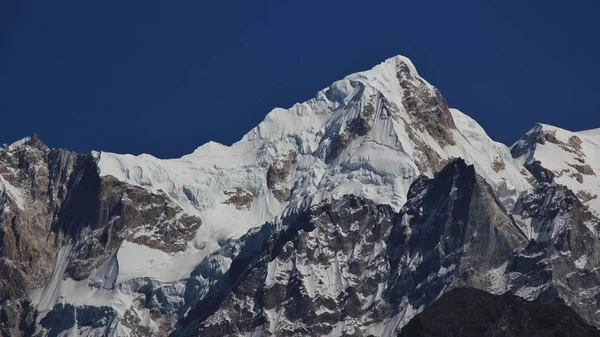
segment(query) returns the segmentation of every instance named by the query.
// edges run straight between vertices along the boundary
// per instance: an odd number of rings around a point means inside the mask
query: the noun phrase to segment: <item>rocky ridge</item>
[[[312,335],[395,336],[408,321],[453,288],[473,287],[497,294],[510,293],[542,304],[562,300],[590,324],[598,326],[597,226],[594,150],[596,133],[592,131],[572,135],[537,127],[510,149],[491,140],[476,122],[458,110],[449,108],[438,90],[421,78],[409,60],[398,55],[367,71],[351,75],[318,92],[315,98],[287,109],[273,109],[259,125],[230,147],[210,142],[183,158],[160,160],[149,155],[132,156],[100,152],[81,154],[49,148],[35,135],[0,149],[0,336],[135,336]],[[565,168],[557,169],[543,157],[547,150],[566,152]]]

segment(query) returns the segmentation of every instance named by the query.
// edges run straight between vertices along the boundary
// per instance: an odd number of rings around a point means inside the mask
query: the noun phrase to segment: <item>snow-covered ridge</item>
[[[17,149],[16,148],[25,144],[32,138],[30,137],[27,137],[23,138],[14,142],[7,146],[11,150]]]
[[[284,212],[306,207],[327,198],[333,198],[352,193],[398,209],[404,204],[409,184],[420,174],[432,175],[436,169],[421,170],[418,161],[426,162],[422,166],[430,165],[421,150],[426,147],[442,162],[454,157],[462,157],[476,166],[478,170],[503,197],[511,198],[530,187],[517,163],[513,161],[506,146],[492,141],[475,121],[457,110],[450,110],[457,128],[450,131],[456,140],[455,144],[442,146],[436,137],[420,126],[413,115],[422,112],[405,110],[406,98],[415,89],[433,95],[435,89],[419,76],[411,61],[401,55],[389,59],[369,70],[350,75],[317,93],[315,98],[286,109],[278,108],[272,110],[260,124],[231,146],[210,142],[197,148],[194,152],[179,159],[161,160],[149,155],[132,156],[101,152],[97,153],[101,175],[111,175],[127,183],[142,186],[154,192],[164,191],[187,212],[200,216],[205,221],[200,236],[237,237],[252,227],[273,219]],[[273,162],[283,158],[294,153],[293,164],[284,180],[291,192],[288,200],[279,200],[268,186],[267,175]],[[353,122],[365,115],[366,108],[371,115],[365,118],[369,124],[369,130],[361,135],[344,138],[344,145],[335,158],[331,158],[332,148]],[[249,209],[240,210],[226,203],[228,197],[226,192],[240,188],[252,193],[253,199]],[[399,72],[407,73],[408,84],[399,82]]]
[[[318,92],[314,98],[287,109],[277,108],[271,111],[260,124],[231,146],[210,142],[199,147],[191,154],[175,159],[159,159],[147,154],[137,156],[104,152],[93,152],[101,176],[111,176],[130,185],[138,186],[157,194],[164,193],[186,213],[200,218],[202,222],[195,236],[183,252],[171,253],[124,241],[102,265],[93,270],[88,279],[76,281],[64,276],[64,266],[58,259],[53,270],[58,275],[46,288],[37,290],[32,300],[43,312],[61,303],[112,307],[121,318],[137,296],[131,289],[147,282],[158,284],[174,294],[174,301],[183,301],[181,289],[194,269],[205,257],[221,248],[229,239],[237,239],[254,227],[300,212],[324,200],[340,198],[348,194],[371,200],[378,204],[389,204],[396,212],[405,204],[409,187],[420,174],[432,176],[448,162],[458,157],[475,166],[477,173],[484,177],[505,205],[513,204],[519,194],[530,188],[526,173],[504,145],[493,141],[475,121],[458,110],[448,108],[437,90],[419,76],[412,63],[404,57],[398,56],[389,59],[369,70],[351,75]],[[146,312],[137,312],[138,316],[149,325],[154,324]],[[68,257],[70,248],[63,247],[59,257]],[[221,268],[228,268],[227,258],[221,257]]]
[[[455,158],[463,158],[493,188],[493,194],[482,184],[495,213],[504,214],[496,201],[496,196],[509,210],[520,194],[530,189],[532,177],[523,165],[538,160],[545,166],[560,163],[555,175],[573,185],[580,198],[598,193],[598,149],[600,129],[572,133],[546,125],[538,125],[515,146],[520,154],[515,159],[507,147],[492,140],[476,121],[458,110],[448,108],[440,93],[419,75],[410,60],[397,55],[369,70],[350,75],[317,92],[314,98],[286,109],[274,108],[262,122],[230,147],[210,141],[190,154],[177,159],[159,159],[147,154],[137,156],[100,152],[84,155],[91,170],[75,169],[76,160],[70,160],[72,153],[54,154],[33,135],[0,150],[18,168],[18,155],[30,161],[37,158],[41,177],[66,177],[48,189],[44,179],[21,183],[14,177],[29,176],[15,168],[13,180],[0,174],[0,205],[4,198],[12,200],[3,211],[23,211],[25,223],[46,223],[29,221],[32,206],[28,199],[32,182],[37,190],[55,194],[54,200],[70,199],[70,183],[91,178],[98,183],[94,164],[98,166],[102,189],[89,192],[103,200],[100,204],[76,204],[68,210],[78,214],[82,207],[107,213],[107,219],[95,229],[81,220],[82,232],[57,245],[48,258],[49,280],[29,294],[41,320],[47,313],[61,316],[66,305],[91,315],[98,309],[105,310],[103,328],[96,330],[76,326],[57,335],[76,334],[138,335],[143,333],[129,331],[138,326],[153,331],[172,331],[161,316],[151,311],[159,306],[169,318],[179,317],[198,300],[213,290],[237,258],[259,253],[272,230],[281,230],[296,215],[319,203],[352,194],[382,208],[382,204],[390,205],[389,214],[397,212],[406,204],[409,187],[421,175],[432,176]],[[112,246],[99,244],[103,255],[95,255],[88,273],[69,273],[67,269],[88,248],[80,243],[91,242],[120,218],[128,220]],[[347,277],[325,266],[321,283],[309,282],[308,295],[321,293],[335,299],[344,290]],[[550,224],[555,231],[542,237],[539,223],[522,216],[524,232],[537,241],[556,238],[571,222],[570,213]],[[268,287],[282,270],[318,276],[310,263],[301,266],[272,262],[269,266]],[[492,269],[493,289],[509,289],[501,278],[512,265]],[[320,238],[327,228],[335,233],[338,223],[306,235],[327,247],[331,234]],[[167,237],[176,234],[182,227],[189,230],[179,241],[181,248],[169,250]],[[357,255],[362,249],[374,257],[384,252],[382,244],[371,247],[354,245]],[[419,252],[404,266],[413,271],[429,252]],[[576,268],[593,265],[594,261],[577,255],[574,259]],[[421,309],[407,303],[402,318],[407,319]],[[147,213],[135,212],[109,213],[125,205]],[[431,274],[443,277],[455,272],[452,266]],[[183,217],[198,219],[194,228],[178,221]],[[358,231],[353,219],[343,224],[349,233]],[[340,322],[330,335],[341,335],[347,322]],[[385,321],[377,327],[382,329],[407,323]],[[172,227],[158,226],[167,213]],[[437,203],[432,203],[428,214],[436,214]],[[41,193],[41,206],[50,198]],[[372,225],[368,218],[361,216],[360,221]],[[481,240],[482,234],[476,231],[472,237]],[[335,287],[328,282],[338,277]],[[588,202],[592,207],[597,199],[591,198]],[[121,200],[106,204],[104,199]],[[137,240],[145,236],[154,241]],[[384,296],[379,290],[373,298]],[[508,217],[497,224],[509,223]],[[586,229],[596,228],[585,222]],[[488,228],[485,214],[482,223]]]
[[[573,132],[549,125],[538,123],[528,133],[512,146],[512,151],[519,163],[526,165],[537,162],[544,168],[552,172],[557,183],[567,186],[596,214],[600,214],[600,156],[600,129]]]

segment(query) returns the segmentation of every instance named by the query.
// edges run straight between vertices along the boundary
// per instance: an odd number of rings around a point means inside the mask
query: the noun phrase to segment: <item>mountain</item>
[[[447,165],[433,180],[422,176],[411,187],[407,204],[398,214],[390,207],[352,196],[317,205],[279,228],[258,232],[240,239],[239,255],[234,257],[224,285],[200,299],[180,323],[177,335],[192,336],[219,336],[226,333],[248,335],[263,327],[268,335],[390,335],[420,310],[431,303],[446,290],[459,284],[479,284],[476,278],[464,277],[464,273],[476,274],[500,266],[516,248],[527,244],[527,238],[506,214],[487,183],[475,174],[473,166],[467,166],[461,158]],[[260,253],[245,254],[245,247]],[[206,310],[212,306],[217,310]]]
[[[510,149],[490,139],[473,119],[447,105],[439,91],[419,76],[410,60],[396,55],[370,70],[350,75],[317,93],[315,98],[287,109],[273,109],[262,122],[231,147],[212,142],[179,159],[160,159],[145,154],[137,156],[98,152],[79,154],[46,146],[35,134],[0,149],[0,336],[187,336],[262,335],[394,336],[415,316],[452,289],[473,287],[497,294],[513,294],[541,304],[562,300],[588,323],[600,327],[598,293],[598,217],[593,199],[559,179],[540,153],[555,151],[562,157],[565,148],[543,147],[549,143],[532,131]],[[593,171],[594,130],[570,141]],[[589,194],[600,191],[586,175],[584,182]]]
[[[443,295],[437,302],[415,317],[402,331],[399,336],[424,337],[460,336],[469,337],[505,336],[524,337],[567,336],[578,337],[591,336],[600,336],[600,332],[586,323],[571,309],[563,303],[543,304],[528,302],[518,297],[510,295],[495,296],[480,290],[469,288],[464,288],[453,290]]]
[[[533,168],[534,175],[544,176],[543,181],[554,181],[571,189],[596,215],[600,215],[600,200],[597,195],[600,190],[600,129],[577,132],[572,132],[548,125],[538,124],[510,148],[514,157],[523,165]]]

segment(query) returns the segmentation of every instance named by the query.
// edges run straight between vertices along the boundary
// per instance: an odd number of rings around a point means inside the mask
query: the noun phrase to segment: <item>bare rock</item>
[[[505,169],[506,165],[502,159],[498,158],[492,163],[492,168],[495,172],[499,172]]]
[[[288,181],[295,161],[296,155],[296,151],[290,151],[285,157],[278,159],[274,159],[267,172],[267,186],[273,193],[276,199],[282,202],[286,202],[290,195],[289,181]]]
[[[252,202],[254,198],[253,194],[247,190],[242,188],[235,188],[234,190],[230,190],[223,192],[229,198],[222,203],[233,205],[239,210],[249,210],[251,206]]]
[[[596,176],[595,172],[594,171],[590,165],[583,165],[573,164],[569,164],[569,166],[570,166],[575,169],[575,170],[581,174],[585,175],[589,175]]]

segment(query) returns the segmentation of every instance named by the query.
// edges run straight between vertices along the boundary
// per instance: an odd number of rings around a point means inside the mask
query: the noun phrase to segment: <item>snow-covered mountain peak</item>
[[[368,70],[349,75],[317,93],[314,98],[286,109],[274,108],[260,124],[231,146],[211,142],[201,146],[191,154],[179,159],[160,160],[152,157],[100,153],[98,163],[102,176],[111,175],[122,181],[143,187],[155,192],[164,191],[185,210],[206,220],[204,227],[234,237],[281,214],[284,210],[303,209],[322,200],[352,193],[398,209],[404,204],[409,184],[421,174],[432,175],[452,158],[461,157],[476,166],[480,174],[510,202],[518,193],[530,187],[504,145],[492,141],[476,122],[456,110],[450,111],[438,90],[420,77],[411,61],[401,56],[395,56]],[[229,203],[231,191],[244,191],[248,204],[243,207]]]
[[[269,222],[277,223],[323,202],[339,200],[350,194],[399,211],[406,202],[409,187],[421,175],[432,176],[455,158],[464,158],[488,183],[505,206],[512,205],[522,192],[530,188],[526,174],[511,156],[507,147],[491,140],[476,122],[459,111],[450,109],[439,91],[420,77],[410,61],[398,55],[369,70],[350,75],[317,92],[314,98],[286,109],[277,108],[268,113],[263,121],[231,146],[210,142],[199,147],[191,154],[176,159],[160,159],[148,154],[134,155],[99,152],[83,155],[45,149],[44,155],[35,160],[54,179],[37,181],[36,199],[61,201],[60,208],[43,216],[50,217],[59,214],[53,229],[71,240],[55,247],[56,259],[51,275],[55,275],[43,289],[39,288],[32,294],[33,303],[42,311],[50,310],[61,301],[76,305],[84,305],[79,295],[93,283],[104,294],[94,305],[116,308],[118,315],[124,315],[134,297],[126,290],[142,282],[175,282],[173,287],[182,287],[180,279],[191,273],[197,262],[239,238],[253,228]],[[111,246],[90,258],[78,255],[97,240],[104,240]],[[15,185],[11,195],[19,195],[18,184],[3,184],[3,190]],[[158,275],[152,269],[158,265],[170,276]],[[220,257],[219,268],[227,268],[227,257]],[[79,215],[78,209],[94,209],[89,214]],[[14,176],[35,175],[28,171]],[[108,226],[108,234],[103,234],[102,226]],[[38,144],[29,139],[26,144]]]
[[[549,125],[538,123],[510,148],[514,157],[522,164],[544,176],[568,187],[596,214],[600,214],[600,201],[597,194],[600,189],[600,129],[594,129],[585,131],[573,132]]]

